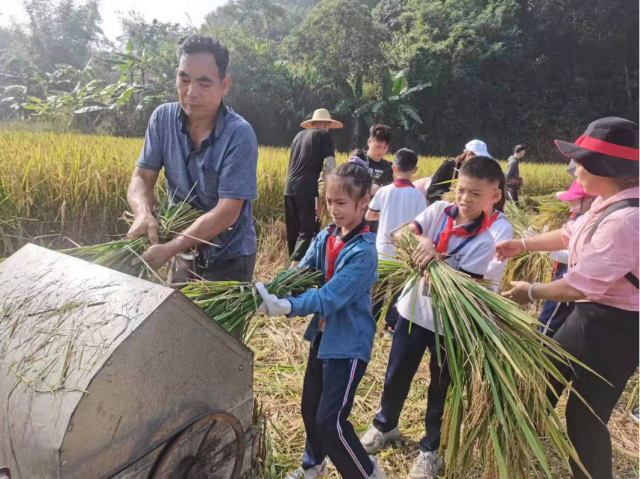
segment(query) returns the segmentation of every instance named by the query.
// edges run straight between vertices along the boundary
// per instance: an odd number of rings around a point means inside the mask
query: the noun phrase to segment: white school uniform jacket
[[[390,240],[390,233],[396,228],[413,220],[427,208],[426,198],[420,191],[416,189],[410,181],[406,180],[396,179],[393,183],[382,187],[371,201],[368,209],[380,213],[380,217],[376,241],[376,246],[380,259],[391,259],[387,256],[395,257],[395,252]]]
[[[485,230],[470,241],[455,255],[449,257],[444,261],[451,267],[477,277],[484,277],[488,267],[495,253],[495,245],[493,237],[489,230]],[[398,303],[397,309],[401,316],[412,321],[417,325],[435,332],[431,298],[423,294],[425,287],[425,280],[421,279],[410,291],[406,289]],[[422,231],[422,235],[431,239],[434,243],[442,225],[446,220],[445,209],[454,204],[446,201],[437,201],[430,206],[414,220],[418,229]],[[468,238],[457,236],[451,236],[448,246],[448,251],[452,252]]]
[[[500,212],[498,217],[491,226],[489,230],[493,237],[495,244],[505,240],[509,240],[513,238],[513,229],[511,225],[504,214]],[[507,261],[498,261],[494,256],[484,276],[485,278],[493,283],[489,288],[492,292],[498,293],[503,274],[507,264]]]

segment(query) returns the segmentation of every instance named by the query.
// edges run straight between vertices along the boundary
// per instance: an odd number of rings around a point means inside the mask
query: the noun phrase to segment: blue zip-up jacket
[[[317,357],[322,360],[355,358],[369,363],[377,325],[371,310],[371,289],[378,277],[377,272],[378,258],[375,242],[375,235],[364,231],[346,243],[337,257],[333,276],[325,285],[318,289],[312,289],[294,298],[288,298],[292,307],[289,317],[302,316],[314,314],[305,334],[305,338],[313,343],[318,332],[321,318],[326,318],[324,332]],[[299,267],[307,266],[322,270],[326,277],[327,270],[326,257],[326,245],[329,233],[336,227],[334,223],[317,235],[316,239],[301,262]]]

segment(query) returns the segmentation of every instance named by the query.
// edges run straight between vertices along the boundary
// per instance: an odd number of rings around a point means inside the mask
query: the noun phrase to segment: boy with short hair
[[[368,140],[368,149],[365,161],[367,162],[374,185],[381,187],[390,184],[393,180],[393,174],[392,163],[383,158],[388,152],[392,136],[392,131],[389,126],[381,124],[374,124],[370,130],[370,136]]]
[[[365,217],[367,221],[379,221],[378,232],[376,239],[376,246],[380,259],[390,259],[395,257],[395,251],[390,239],[391,232],[402,225],[411,221],[427,208],[425,196],[415,188],[410,180],[417,170],[418,157],[415,152],[404,147],[396,152],[392,168],[395,179],[392,183],[381,188],[371,202]],[[398,314],[395,304],[395,298],[385,317],[387,334],[392,334],[398,318]],[[381,301],[373,305],[374,316],[378,318],[383,305]]]
[[[370,130],[370,137],[367,142],[368,148],[365,158],[371,176],[373,180],[372,188],[370,193],[373,199],[380,188],[393,182],[393,172],[392,163],[383,158],[388,152],[392,135],[392,131],[390,127],[382,124],[374,124]],[[378,229],[378,221],[368,221],[371,232],[377,233]]]
[[[420,442],[420,453],[409,474],[410,479],[434,479],[444,466],[444,461],[437,455],[440,443],[442,421],[447,393],[451,380],[448,364],[445,360],[441,368],[438,364],[434,320],[431,299],[428,295],[428,286],[422,278],[412,289],[404,292],[398,304],[399,319],[394,333],[380,406],[372,425],[361,439],[366,451],[371,454],[381,449],[390,441],[401,436],[398,426],[400,415],[412,382],[426,349],[430,349],[430,381],[425,422],[426,434]],[[419,245],[413,254],[413,262],[424,268],[432,259],[440,258],[453,268],[476,278],[482,278],[494,255],[495,245],[489,228],[498,215],[494,213],[489,217],[484,212],[493,210],[493,205],[501,199],[500,183],[504,176],[498,163],[487,157],[474,157],[464,162],[461,167],[456,188],[456,202],[437,201],[420,214],[408,228],[418,236]]]

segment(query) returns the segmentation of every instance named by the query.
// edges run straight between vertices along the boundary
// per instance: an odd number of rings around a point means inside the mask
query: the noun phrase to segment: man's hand
[[[156,244],[149,247],[145,253],[140,258],[136,258],[132,261],[132,265],[135,266],[144,262],[155,271],[157,271],[171,259],[174,255],[168,246],[168,244]]]
[[[521,240],[507,240],[496,243],[495,250],[496,257],[499,261],[503,261],[507,259],[518,255],[524,252],[524,248],[523,244]]]
[[[509,298],[517,303],[522,305],[530,303],[531,301],[529,297],[529,289],[532,285],[530,283],[521,281],[512,281],[511,284],[514,287],[508,291],[502,292],[502,296]]]
[[[412,259],[415,264],[422,268],[426,267],[429,262],[433,259],[437,257],[438,255],[432,242],[429,238],[423,237],[422,236],[417,238],[418,240],[418,245],[412,255]]]
[[[156,246],[159,242],[158,233],[159,224],[155,217],[151,214],[142,214],[134,218],[134,221],[127,234],[127,238],[131,239],[135,239],[142,236],[148,236],[151,244]]]

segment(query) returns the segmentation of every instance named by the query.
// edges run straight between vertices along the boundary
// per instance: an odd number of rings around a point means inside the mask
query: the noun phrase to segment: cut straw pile
[[[546,253],[533,251],[528,251],[509,259],[502,280],[502,289],[511,289],[510,284],[511,281],[526,281],[531,283],[538,282],[544,283],[551,281],[553,272],[553,262]],[[530,219],[524,211],[511,202],[507,202],[505,206],[505,214],[513,229],[513,237],[518,240],[524,238],[541,234],[541,230],[530,223]]]
[[[112,269],[141,278],[159,280],[163,282],[156,272],[143,261],[135,265],[131,265],[133,260],[140,257],[150,245],[149,239],[146,235],[135,239],[123,239],[93,246],[84,246],[60,251],[60,252]],[[202,212],[194,209],[185,200],[175,204],[168,198],[153,212],[159,224],[158,235],[160,243],[166,243],[178,235],[184,230],[190,226],[201,216]],[[130,212],[124,215],[131,217]]]
[[[565,468],[569,469],[569,457],[579,460],[562,427],[561,420],[547,397],[550,378],[554,378],[570,388],[552,361],[580,364],[553,341],[536,330],[537,321],[523,313],[516,304],[487,290],[483,285],[454,270],[441,261],[432,261],[428,267],[433,308],[437,318],[438,359],[441,366],[446,357],[439,347],[444,346],[452,377],[444,417],[442,447],[446,449],[447,478],[465,478],[471,469],[481,463],[484,477],[498,477],[502,479],[529,479],[542,474],[549,478],[553,477],[542,439],[548,441],[562,458]],[[412,263],[411,254],[417,245],[416,237],[406,230],[394,239],[397,261],[381,260],[379,291],[396,292],[413,285],[422,277],[422,271]]]

